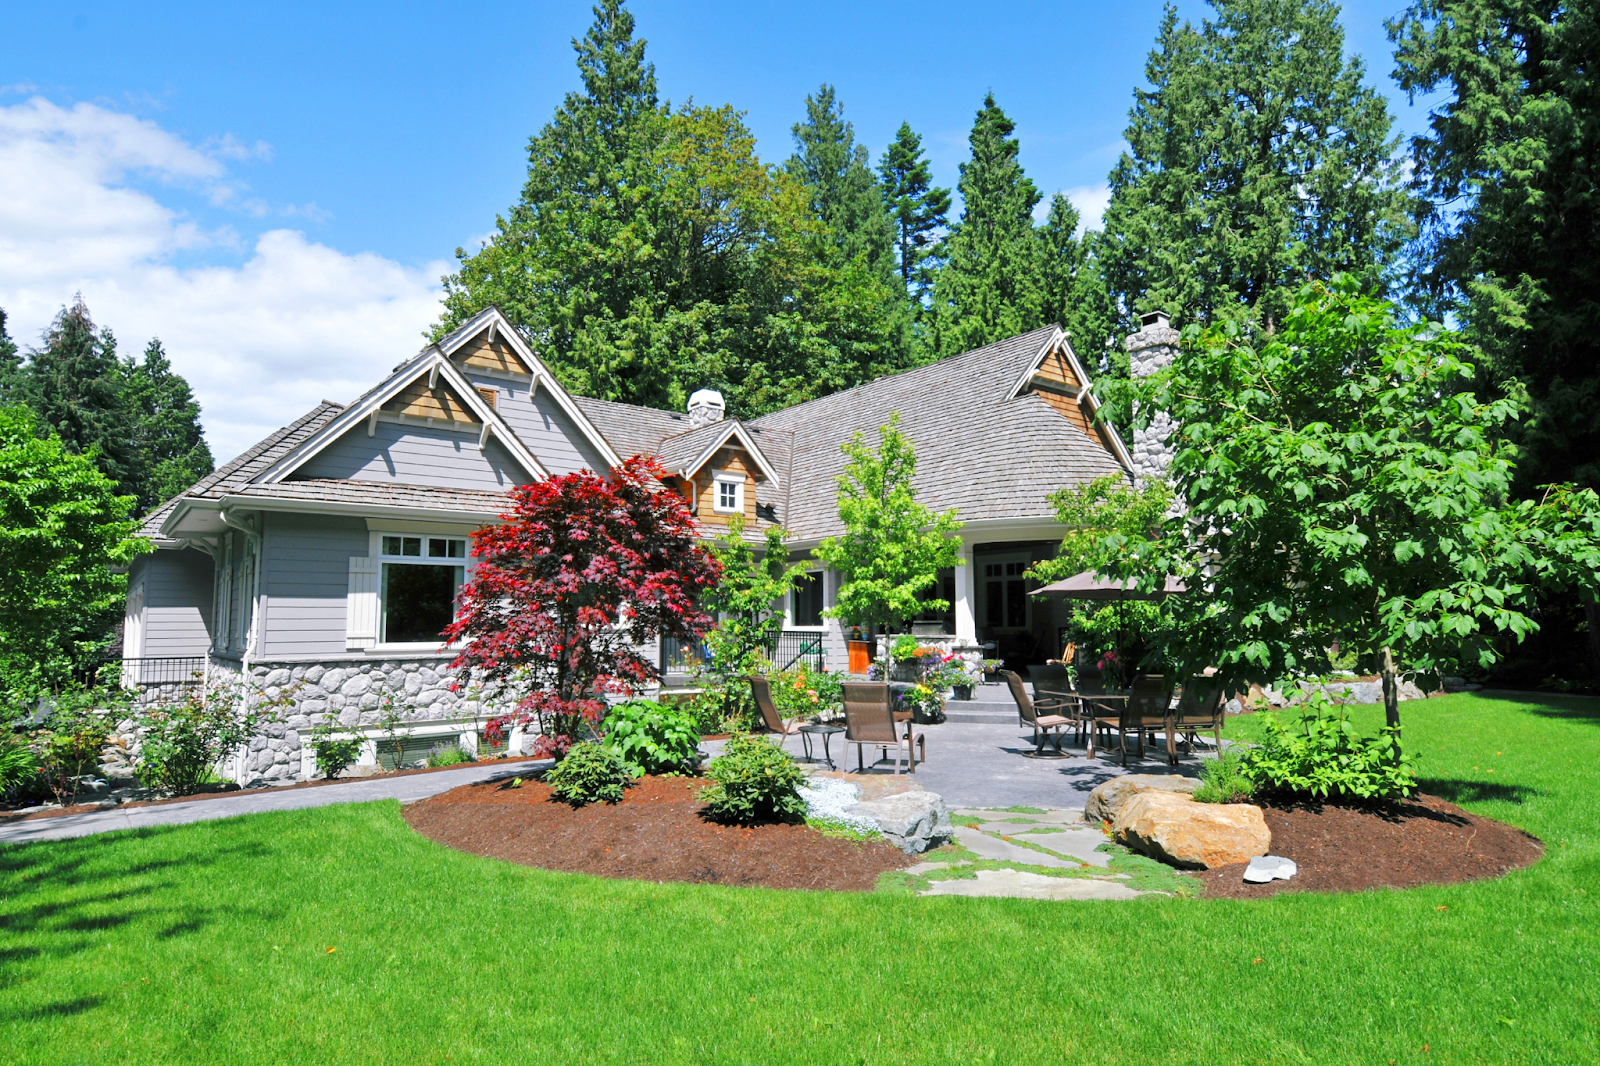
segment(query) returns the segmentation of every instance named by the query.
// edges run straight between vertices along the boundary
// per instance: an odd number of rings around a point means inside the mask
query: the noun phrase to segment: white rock
[[[1251,883],[1265,883],[1277,879],[1288,880],[1297,874],[1297,864],[1292,860],[1281,856],[1267,855],[1251,858],[1243,875],[1243,881]]]
[[[949,810],[939,795],[922,789],[915,789],[874,800],[855,804],[845,810],[848,815],[871,819],[885,838],[907,854],[917,854],[943,844],[952,834]]]

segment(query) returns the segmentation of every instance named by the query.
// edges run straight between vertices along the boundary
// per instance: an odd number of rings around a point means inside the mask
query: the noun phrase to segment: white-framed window
[[[713,503],[714,511],[719,514],[743,513],[744,476],[731,472],[716,472],[714,476],[714,490]]]
[[[442,631],[454,618],[458,592],[464,579],[467,556],[467,538],[416,534],[384,534],[380,535],[379,578],[378,642],[384,644],[426,644],[437,646],[443,641]]]
[[[823,624],[822,611],[824,607],[824,572],[820,570],[800,572],[790,595],[790,626],[797,628],[821,628]]]

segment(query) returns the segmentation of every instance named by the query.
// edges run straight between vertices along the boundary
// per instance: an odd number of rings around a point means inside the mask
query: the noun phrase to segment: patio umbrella
[[[1034,590],[1030,595],[1099,601],[1154,600],[1186,591],[1186,586],[1179,580],[1170,576],[1165,579],[1164,588],[1158,592],[1145,592],[1131,585],[1100,577],[1093,571],[1086,571]]]

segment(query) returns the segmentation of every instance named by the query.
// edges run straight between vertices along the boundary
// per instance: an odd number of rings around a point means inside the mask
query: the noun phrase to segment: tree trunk
[[[1401,748],[1399,702],[1397,673],[1391,646],[1385,645],[1382,650],[1382,688],[1387,726],[1392,730],[1391,735],[1395,760],[1399,763]]]

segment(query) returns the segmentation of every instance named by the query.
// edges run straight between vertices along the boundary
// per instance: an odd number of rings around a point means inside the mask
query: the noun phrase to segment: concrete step
[[[951,701],[945,702],[946,720],[952,722],[983,724],[1017,724],[1019,720],[1015,704],[982,704],[975,701]]]

